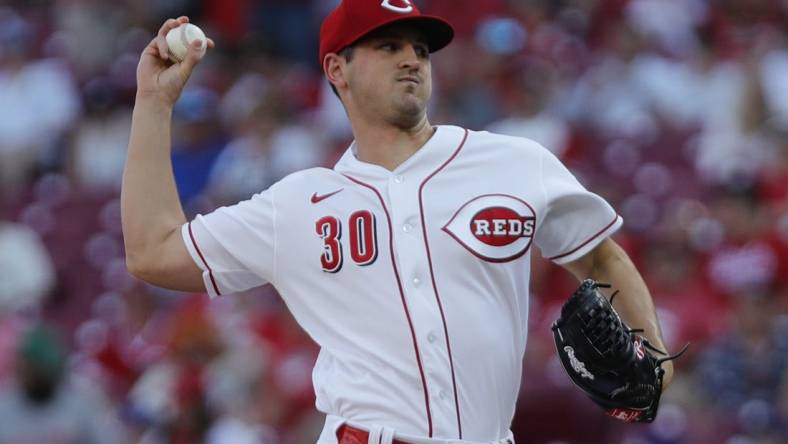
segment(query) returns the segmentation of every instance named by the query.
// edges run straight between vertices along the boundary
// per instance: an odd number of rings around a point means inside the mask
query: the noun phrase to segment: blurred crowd
[[[124,263],[118,198],[135,94],[135,68],[140,53],[166,18],[186,14],[218,43],[200,65],[174,110],[173,163],[179,193],[189,216],[250,197],[292,171],[313,166],[332,166],[353,138],[344,113],[321,74],[317,56],[318,25],[338,0],[15,0],[0,3],[0,443],[120,443],[299,444],[314,442],[324,420],[314,407],[310,373],[318,349],[293,321],[274,289],[267,287],[217,300],[150,287],[129,276]],[[607,418],[570,383],[557,359],[548,327],[577,282],[535,252],[530,334],[520,399],[513,425],[516,439],[529,443],[788,443],[788,0],[425,0],[416,2],[424,12],[445,16],[458,30],[455,42],[433,58],[435,88],[431,121],[533,138],[558,155],[587,186],[608,198],[626,222],[616,238],[636,261],[652,292],[670,349],[691,341],[690,351],[676,362],[677,376],[664,398],[656,423],[633,427]]]

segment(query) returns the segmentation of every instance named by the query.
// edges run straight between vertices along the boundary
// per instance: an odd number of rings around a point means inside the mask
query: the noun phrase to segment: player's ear
[[[329,81],[334,87],[338,89],[347,85],[345,77],[345,66],[347,65],[347,61],[342,57],[335,53],[329,53],[324,57],[323,64],[323,69],[326,76]]]

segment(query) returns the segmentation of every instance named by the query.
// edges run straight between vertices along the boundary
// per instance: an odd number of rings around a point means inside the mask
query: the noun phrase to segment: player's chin
[[[407,95],[400,96],[395,107],[400,114],[417,115],[423,113],[426,108],[426,100],[418,96],[405,94]]]
[[[401,108],[416,108],[425,109],[427,101],[428,98],[424,91],[416,88],[412,89],[409,88],[397,95],[397,100]]]
[[[402,100],[398,102],[394,108],[395,112],[393,118],[395,124],[400,127],[405,128],[411,128],[420,122],[423,118],[426,108],[425,102],[420,100],[415,100],[411,98],[410,100]]]

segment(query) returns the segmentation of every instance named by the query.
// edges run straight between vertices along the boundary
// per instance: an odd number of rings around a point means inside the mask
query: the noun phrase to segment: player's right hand
[[[137,70],[137,98],[151,99],[159,101],[168,106],[174,106],[193,70],[204,54],[200,47],[198,42],[193,42],[189,48],[186,56],[182,62],[174,63],[169,59],[167,42],[165,37],[169,31],[189,21],[188,17],[182,16],[176,19],[169,19],[163,24],[155,38],[146,46],[141,55]],[[212,49],[215,45],[212,39],[207,39],[207,47]]]

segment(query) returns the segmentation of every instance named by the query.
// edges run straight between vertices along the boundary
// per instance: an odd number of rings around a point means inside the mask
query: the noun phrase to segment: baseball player
[[[269,283],[276,287],[297,321],[322,348],[313,373],[317,408],[328,416],[318,443],[514,443],[510,428],[521,378],[521,362],[527,338],[530,251],[535,243],[547,257],[579,277],[614,283],[623,295],[615,304],[630,325],[642,326],[652,344],[664,348],[652,300],[643,281],[623,250],[608,238],[622,225],[622,220],[605,200],[586,190],[550,152],[531,140],[430,124],[425,110],[432,90],[430,54],[451,43],[453,28],[441,18],[422,15],[410,0],[344,0],[323,22],[320,38],[320,60],[324,73],[345,107],[356,139],[333,169],[317,168],[296,172],[244,202],[187,221],[178,200],[170,163],[170,118],[174,104],[201,54],[194,45],[182,63],[167,63],[166,32],[189,18],[168,19],[142,54],[137,73],[138,90],[122,192],[122,216],[128,268],[135,275],[155,285],[219,297]],[[666,384],[673,371],[668,362]]]

